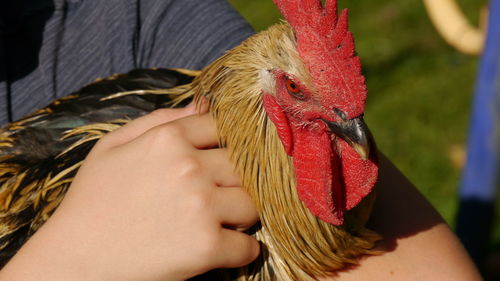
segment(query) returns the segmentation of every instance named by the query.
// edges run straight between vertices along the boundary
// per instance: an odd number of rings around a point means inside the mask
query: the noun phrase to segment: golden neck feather
[[[279,139],[274,125],[268,118],[262,104],[262,82],[258,72],[264,70],[278,68],[298,73],[299,77],[308,77],[302,68],[292,64],[290,60],[299,60],[292,31],[286,23],[281,23],[250,38],[204,69],[192,83],[191,88],[184,96],[193,96],[197,99],[203,97],[208,98],[210,110],[216,122],[221,146],[228,147],[231,159],[242,179],[242,183],[253,199],[260,213],[261,227],[255,235],[263,244],[265,248],[257,266],[252,267],[250,277],[241,277],[242,280],[315,280],[312,276],[325,276],[349,264],[356,264],[356,256],[372,253],[374,242],[380,238],[374,233],[366,229],[348,214],[344,226],[337,227],[324,222],[313,216],[298,198],[295,186],[294,170],[292,160],[286,153]]]

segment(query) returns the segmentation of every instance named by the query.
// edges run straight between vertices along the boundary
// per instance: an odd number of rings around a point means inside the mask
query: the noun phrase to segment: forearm
[[[331,278],[321,279],[322,280],[348,281],[353,280],[414,281],[431,280],[454,281],[458,280],[469,281],[481,280],[481,277],[458,241],[445,223],[441,223],[428,229],[407,237],[398,238],[394,247],[381,255],[368,257],[361,260],[360,265],[352,270],[342,272],[337,276]]]
[[[461,244],[442,218],[430,204],[402,174],[394,166],[391,162],[381,155],[380,160],[380,176],[377,188],[377,199],[369,226],[384,237],[384,253],[378,256],[372,256],[362,259],[359,266],[351,270],[339,274],[336,278],[324,279],[341,281],[356,280],[384,280],[411,281],[432,280],[453,281],[457,280],[470,281],[481,280],[479,273]]]

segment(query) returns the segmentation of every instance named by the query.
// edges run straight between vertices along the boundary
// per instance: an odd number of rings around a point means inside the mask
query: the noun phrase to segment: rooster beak
[[[373,141],[372,136],[369,130],[362,117],[356,118],[339,122],[330,122],[323,119],[323,120],[327,125],[332,133],[346,141],[360,156],[364,160],[368,160],[370,153],[370,148]]]

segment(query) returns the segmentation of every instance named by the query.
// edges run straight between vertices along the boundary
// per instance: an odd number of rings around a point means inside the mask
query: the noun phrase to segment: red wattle
[[[332,140],[330,134],[324,129],[290,125],[289,120],[277,102],[274,96],[263,94],[263,105],[270,120],[274,123],[279,137],[287,154],[293,157],[297,187],[298,197],[313,214],[326,222],[336,225],[343,225],[344,218],[343,211],[351,209],[361,202],[364,197],[369,194],[376,180],[378,172],[374,152],[369,160],[363,160],[353,148],[340,138]]]
[[[363,160],[359,155],[348,143],[343,140],[338,138],[337,141],[339,145],[342,157],[341,156],[342,166],[342,176],[344,184],[346,200],[345,210],[350,210],[361,202],[362,199],[370,193],[378,177],[378,169],[376,155],[375,153],[371,153],[369,160]]]
[[[344,220],[343,213],[345,201],[340,170],[340,162],[337,153],[333,151],[330,136],[325,132],[313,132],[309,130],[300,128],[293,128],[295,151],[294,149],[293,161],[295,169],[298,196],[312,213],[324,221],[336,225],[341,225]]]

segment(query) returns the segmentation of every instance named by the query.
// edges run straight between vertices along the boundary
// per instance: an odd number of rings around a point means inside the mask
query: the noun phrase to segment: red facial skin
[[[307,69],[314,85],[314,94],[301,84],[299,80],[285,73],[278,71],[272,73],[276,81],[276,95],[263,94],[263,105],[270,119],[276,126],[278,133],[287,153],[293,157],[298,193],[299,197],[314,215],[327,222],[337,225],[343,224],[343,211],[351,209],[359,203],[371,190],[377,178],[377,166],[373,151],[365,161],[343,140],[331,134],[322,120],[330,122],[339,122],[343,119],[352,119],[363,115],[367,92],[364,78],[361,72],[361,62],[355,54],[353,35],[348,31],[348,14],[346,9],[338,17],[336,0],[327,0],[324,6],[320,0],[273,0],[282,14],[294,31],[298,52],[302,62]],[[299,95],[296,88],[289,89],[290,78],[300,91]],[[342,112],[342,118],[335,113],[334,109],[338,112]]]
[[[323,105],[320,97],[315,96],[288,74],[280,71],[274,71],[277,92],[276,96],[264,93],[263,98],[263,105],[271,121],[275,124],[279,137],[283,144],[286,152],[293,157],[298,195],[310,211],[324,221],[336,225],[342,225],[344,220],[343,212],[356,206],[371,190],[377,178],[377,170],[376,161],[371,154],[369,160],[363,160],[353,148],[343,140],[330,133],[329,129],[321,119],[333,122],[341,122],[341,118],[335,114],[333,110],[327,110]],[[290,90],[290,80],[292,80],[295,87]]]

